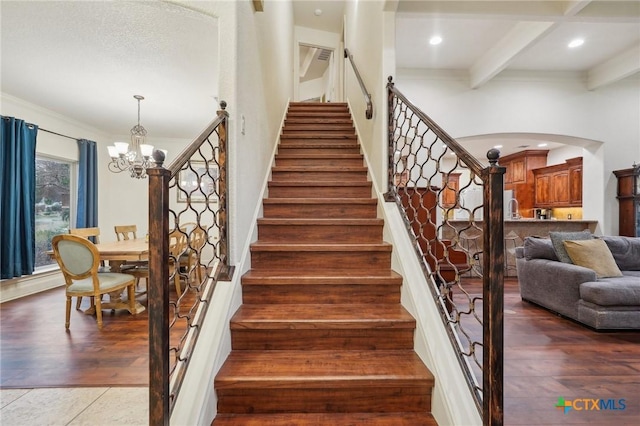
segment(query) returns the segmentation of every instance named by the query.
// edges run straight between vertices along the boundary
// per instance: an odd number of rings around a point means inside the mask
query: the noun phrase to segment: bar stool
[[[513,276],[517,275],[515,256],[515,252],[518,245],[519,236],[513,231],[510,231],[504,238],[504,269],[505,277],[510,276],[509,271],[514,271]]]
[[[469,235],[463,231],[460,235],[460,244],[467,252],[471,268],[469,271],[469,276],[477,275],[478,276],[482,276],[482,268],[481,257],[482,253],[480,241],[482,234]]]

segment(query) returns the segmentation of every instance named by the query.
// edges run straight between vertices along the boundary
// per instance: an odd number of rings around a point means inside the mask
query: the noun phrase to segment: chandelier
[[[124,142],[114,142],[114,145],[107,147],[111,161],[108,165],[110,171],[116,173],[126,171],[130,172],[131,177],[139,178],[146,178],[147,175],[146,170],[151,164],[151,157],[154,150],[153,146],[145,143],[145,139],[147,132],[145,128],[140,124],[140,101],[145,98],[139,94],[132,96],[138,101],[138,122],[131,130],[131,144]],[[166,151],[163,151],[166,156]]]

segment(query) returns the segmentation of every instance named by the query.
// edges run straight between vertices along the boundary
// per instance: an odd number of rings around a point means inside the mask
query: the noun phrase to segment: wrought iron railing
[[[373,115],[373,107],[372,98],[369,92],[366,87],[358,69],[353,58],[353,56],[349,51],[349,49],[345,48],[344,51],[345,58],[349,59],[351,65],[364,97],[366,105],[366,109],[365,113],[366,119],[372,119]]]
[[[227,196],[228,192],[227,131],[228,114],[223,100],[217,117],[176,159],[169,167],[163,168],[164,154],[158,150],[154,154],[155,166],[147,170],[149,178],[149,221],[150,267],[148,289],[149,331],[149,423],[153,425],[168,424],[171,411],[179,391],[217,281],[230,279],[234,269],[229,265],[228,216]]]
[[[499,151],[492,150],[488,152],[489,167],[483,166],[439,126],[397,90],[389,76],[388,88],[389,182],[386,200],[396,202],[404,219],[448,333],[485,424],[501,424],[503,411],[503,286],[504,282],[503,201],[503,180],[504,168],[497,166]]]

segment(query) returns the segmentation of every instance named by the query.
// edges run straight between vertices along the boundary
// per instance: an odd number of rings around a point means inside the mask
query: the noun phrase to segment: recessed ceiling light
[[[540,143],[536,146],[541,147],[545,147],[549,145],[546,143]]]
[[[570,48],[575,48],[580,46],[584,44],[584,39],[578,38],[573,40],[568,44],[569,49]]]
[[[497,145],[493,146],[493,148],[498,149],[503,147],[503,145]]]
[[[430,38],[429,43],[432,45],[438,45],[438,44],[442,43],[443,40],[442,37],[436,35]]]
[[[323,14],[321,13],[323,13],[321,9],[316,9],[314,12],[315,16],[319,16]]]

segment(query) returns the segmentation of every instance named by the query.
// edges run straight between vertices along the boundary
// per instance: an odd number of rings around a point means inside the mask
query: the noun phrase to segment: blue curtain
[[[0,152],[0,278],[7,279],[32,274],[35,266],[35,165],[37,126],[26,123],[22,120],[11,117],[1,116]]]
[[[83,139],[77,141],[79,149],[78,195],[76,225],[77,228],[98,227],[98,209],[97,190],[98,186],[97,169],[97,151],[96,142]]]

